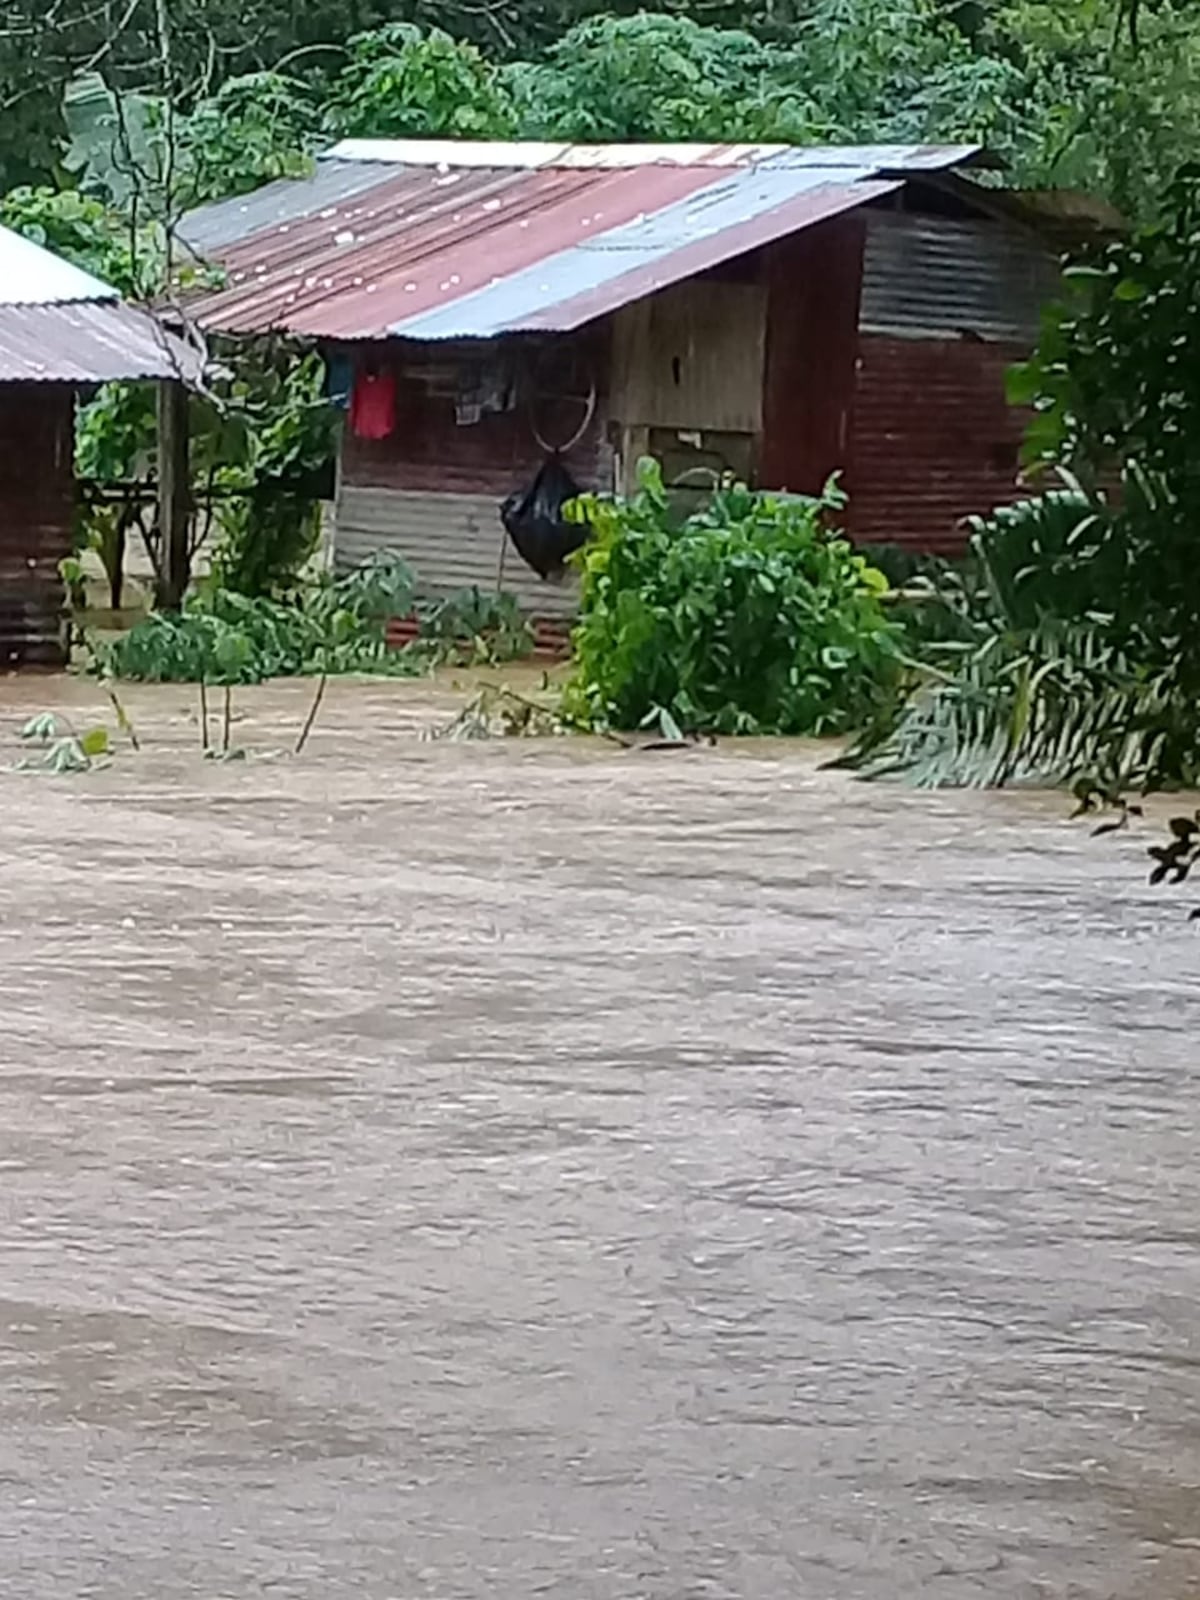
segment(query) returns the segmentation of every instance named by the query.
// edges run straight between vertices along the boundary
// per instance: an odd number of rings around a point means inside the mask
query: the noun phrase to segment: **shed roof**
[[[492,337],[501,333],[570,330],[673,282],[894,191],[908,174],[944,172],[978,158],[978,146],[795,147],[754,145],[585,146],[427,141],[348,141],[320,161],[313,178],[274,183],[248,197],[204,208],[186,219],[180,233],[192,250],[226,269],[226,285],[195,300],[190,310],[205,329],[238,334],[276,330],[333,341],[402,337],[426,340]]]
[[[0,382],[60,382],[80,385],[127,379],[194,378],[199,361],[189,347],[168,333],[149,313],[123,302],[115,289],[13,231],[0,227]]]

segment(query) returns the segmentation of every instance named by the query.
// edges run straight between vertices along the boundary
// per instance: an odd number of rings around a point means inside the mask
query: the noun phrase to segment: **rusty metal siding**
[[[556,340],[535,350],[490,346],[495,358],[512,357],[518,381],[515,409],[486,415],[466,426],[456,422],[455,398],[462,376],[482,354],[473,347],[382,346],[379,358],[392,364],[398,383],[397,424],[390,438],[367,442],[347,431],[343,446],[334,542],[335,562],[345,568],[380,550],[391,550],[410,562],[425,593],[444,594],[471,586],[495,593],[505,540],[498,507],[506,496],[529,482],[543,458],[521,382],[534,370],[574,374],[558,416],[553,401],[539,408],[539,424],[552,443],[566,439],[583,418],[578,393],[595,382],[596,404],[589,429],[564,459],[582,489],[611,491],[615,464],[606,426],[610,328],[604,324],[585,333]],[[530,616],[565,618],[575,614],[575,587],[570,578],[561,586],[538,579],[509,544],[504,551],[501,588],[513,594]]]
[[[1005,221],[953,219],[900,212],[871,212],[867,224],[860,326],[863,332],[922,336],[967,333],[984,338],[1032,340],[1038,329],[1041,304],[1055,293],[1058,272],[1052,257],[1032,233]]]
[[[758,477],[762,486],[800,493],[818,493],[831,474],[847,467],[850,413],[853,399],[864,231],[861,215],[830,221],[772,247],[767,257],[768,309],[763,431]]]
[[[63,590],[57,564],[71,552],[74,505],[73,468],[73,392],[65,386],[0,385],[0,669],[28,666],[60,666],[64,665]]]
[[[528,616],[571,618],[577,607],[577,584],[570,574],[559,584],[541,581],[522,561],[505,538],[495,495],[412,491],[344,485],[338,498],[334,562],[339,570],[348,570],[384,552],[401,555],[415,570],[420,596],[438,597],[476,586],[484,593],[512,593]]]
[[[850,530],[858,541],[895,543],[930,552],[955,553],[965,548],[964,518],[1017,498],[1018,455],[1025,417],[1005,402],[1005,367],[1025,354],[1025,346],[952,339],[918,339],[880,335],[861,336],[849,464]]]
[[[548,356],[522,348],[392,345],[378,347],[379,360],[388,364],[397,377],[397,421],[393,434],[379,442],[360,439],[347,429],[342,447],[341,472],[343,484],[422,492],[479,493],[502,499],[534,474],[544,454],[535,436],[528,399],[520,387],[543,359],[553,362],[560,350],[564,360],[577,364],[578,376],[560,406],[539,405],[538,423],[548,443],[565,443],[584,417],[581,403],[593,381],[596,387],[596,405],[589,428],[564,459],[572,475],[583,489],[605,492],[613,487],[613,453],[607,432],[610,328],[603,324],[583,334],[566,337],[543,347]],[[517,384],[516,404],[513,410],[483,415],[477,422],[461,426],[456,419],[455,397],[462,374],[491,355],[510,360]]]

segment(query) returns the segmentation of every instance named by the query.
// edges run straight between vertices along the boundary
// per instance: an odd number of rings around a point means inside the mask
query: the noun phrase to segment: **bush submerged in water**
[[[630,500],[583,497],[571,513],[591,524],[591,538],[577,559],[582,573],[580,620],[573,634],[574,669],[563,707],[573,722],[590,728],[633,728],[665,713],[680,727],[726,733],[814,735],[846,733],[870,717],[899,674],[899,631],[884,613],[888,580],[827,526],[826,517],[845,503],[833,484],[820,499],[756,493],[736,484],[719,488],[707,509],[679,521],[673,517],[657,464],[641,464],[639,492]]]
[[[179,613],[155,613],[106,648],[105,667],[114,677],[155,682],[259,682],[272,677],[321,673],[412,673],[420,668],[387,648],[386,625],[393,616],[406,614],[412,603],[413,575],[402,561],[387,557],[342,577],[322,579],[282,599],[254,598],[216,587],[196,593]]]
[[[100,666],[117,678],[159,682],[253,683],[276,677],[325,673],[412,676],[444,663],[468,664],[519,659],[533,650],[533,635],[513,596],[471,589],[416,602],[414,575],[402,558],[386,554],[342,576],[322,578],[276,598],[248,596],[210,584],[191,596],[181,613],[153,613],[116,641],[101,648]],[[389,622],[414,613],[418,623],[417,639],[402,649],[390,648],[387,637]]]

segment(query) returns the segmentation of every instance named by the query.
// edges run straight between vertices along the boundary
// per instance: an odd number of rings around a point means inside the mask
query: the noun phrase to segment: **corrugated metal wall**
[[[503,535],[495,494],[440,493],[344,485],[339,499],[335,561],[339,569],[352,568],[386,551],[399,554],[414,567],[422,596],[436,597],[474,586],[489,594],[500,588],[513,595],[530,616],[564,619],[575,615],[577,586],[571,575],[560,584],[542,581],[520,559],[509,544],[504,553],[503,573],[500,568]]]
[[[1019,450],[1026,418],[1005,401],[1005,376],[1008,366],[1026,356],[1035,341],[1043,302],[1054,295],[1059,273],[1053,256],[1032,233],[1008,222],[881,211],[870,214],[867,226],[857,372],[847,467],[851,530],[860,541],[897,543],[945,554],[963,550],[967,536],[962,520],[1018,497]]]
[[[384,350],[398,377],[398,422],[391,437],[375,442],[358,439],[347,429],[342,452],[334,547],[336,564],[344,569],[385,548],[410,561],[424,593],[444,594],[470,585],[495,593],[503,534],[498,505],[508,494],[530,482],[543,458],[527,404],[519,393],[515,409],[487,414],[467,426],[457,422],[455,400],[462,374],[481,359],[480,350],[461,346],[397,346]],[[563,442],[583,418],[576,391],[596,383],[596,408],[587,432],[565,459],[581,488],[611,490],[615,460],[606,432],[610,328],[608,323],[556,344],[567,366],[569,392],[560,405],[543,399],[538,404],[538,427],[549,444]],[[573,589],[538,579],[509,544],[504,557],[503,585],[532,616],[561,617],[574,613]],[[517,373],[525,370],[526,352],[509,351]],[[553,371],[557,357],[551,352],[547,371]]]
[[[74,507],[73,452],[74,395],[69,386],[39,384],[0,385],[0,668],[27,666],[61,666],[64,662],[62,618],[64,597],[57,564],[71,552]]]
[[[758,479],[764,486],[800,493],[818,493],[832,472],[846,468],[854,388],[864,224],[860,216],[849,216],[818,225],[769,248],[767,255],[768,308],[764,416]]]
[[[849,474],[851,532],[860,541],[898,543],[929,551],[952,553],[966,544],[961,519],[1017,497],[1018,454],[1025,418],[1005,403],[1005,368],[1026,353],[1023,345],[863,334],[860,343]]]
[[[1055,293],[1058,272],[1054,261],[1034,234],[1005,221],[963,220],[901,212],[878,211],[868,216],[860,324],[863,332],[886,332],[918,336],[968,332],[985,338],[1033,340],[1038,330],[1041,303]]]

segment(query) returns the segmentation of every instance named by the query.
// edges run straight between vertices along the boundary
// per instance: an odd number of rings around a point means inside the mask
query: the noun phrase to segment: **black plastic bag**
[[[582,492],[558,457],[553,455],[545,460],[531,484],[507,497],[500,509],[501,521],[520,557],[544,580],[561,577],[568,556],[587,542],[587,524],[566,522],[562,515],[563,506]]]

